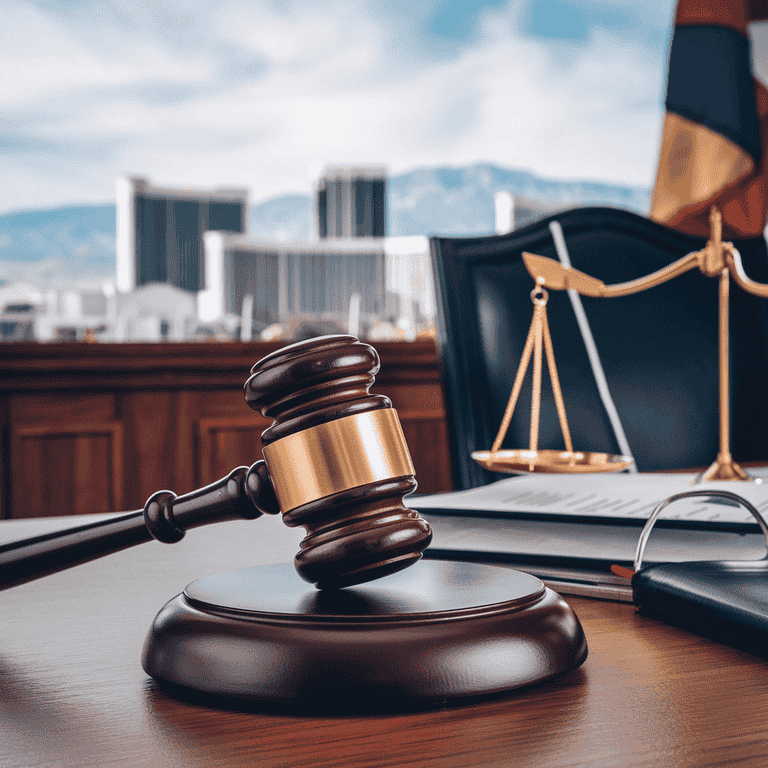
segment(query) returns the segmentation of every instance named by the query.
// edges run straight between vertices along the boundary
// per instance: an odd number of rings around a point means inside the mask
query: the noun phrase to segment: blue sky
[[[385,163],[392,174],[422,166],[492,162],[554,178],[587,179],[650,186],[653,182],[663,114],[664,72],[673,13],[671,0],[468,0],[462,3],[433,0],[196,0],[0,0],[3,22],[0,32],[0,211],[114,199],[115,177],[123,173],[145,175],[158,184],[249,187],[252,203],[290,192],[309,192],[311,176],[324,164]]]

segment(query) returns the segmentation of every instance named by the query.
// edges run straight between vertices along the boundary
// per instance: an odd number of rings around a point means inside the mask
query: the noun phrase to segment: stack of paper
[[[409,498],[408,505],[418,510],[433,526],[434,540],[426,555],[509,563],[535,574],[563,593],[632,600],[628,582],[610,573],[611,564],[632,565],[641,528],[658,503],[675,494],[687,491],[725,490],[747,499],[762,513],[768,514],[768,467],[749,471],[764,482],[718,482],[693,484],[697,475],[684,473],[580,475],[522,475],[471,490]],[[766,541],[750,511],[737,503],[706,496],[680,501],[666,507],[653,531],[644,557],[644,563],[698,560],[760,559],[766,556]]]

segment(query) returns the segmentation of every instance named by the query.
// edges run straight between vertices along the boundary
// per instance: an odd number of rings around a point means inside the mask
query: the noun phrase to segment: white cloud
[[[353,4],[331,3],[315,7],[290,7],[281,13],[261,4],[236,0],[222,5],[216,14],[215,27],[217,36],[223,39],[233,41],[262,55],[273,65],[291,68],[314,68],[320,61],[325,66],[339,58],[364,54],[367,43],[379,37],[376,28],[356,12]],[[355,63],[365,69],[364,57]]]
[[[3,86],[0,90],[0,109],[28,109],[33,112],[41,103],[52,102],[56,104],[69,95],[81,99],[85,92],[97,90],[109,99],[109,89],[172,81],[182,83],[200,82],[210,78],[210,63],[197,56],[194,51],[183,57],[170,50],[164,50],[156,41],[146,37],[127,38],[110,30],[105,31],[104,36],[112,40],[112,45],[104,46],[105,39],[96,41],[56,22],[35,9],[15,4],[4,12],[4,22],[0,29],[0,55],[2,62]]]
[[[7,144],[16,151],[0,153],[0,174],[16,183],[0,192],[0,210],[110,198],[117,173],[145,174],[161,184],[248,186],[254,202],[284,193],[309,190],[306,167],[319,159],[330,164],[362,162],[385,163],[393,173],[424,165],[488,161],[557,178],[581,178],[642,185],[652,184],[661,121],[664,61],[652,60],[639,42],[597,31],[588,43],[552,49],[518,32],[518,5],[485,14],[476,38],[456,55],[440,59],[403,48],[386,16],[367,13],[367,3],[339,2],[278,12],[271,3],[221,2],[190,18],[188,10],[176,8],[177,17],[187,19],[179,36],[200,42],[192,46],[161,35],[162,23],[135,15],[120,26],[114,4],[101,40],[94,41],[82,19],[67,23],[19,3],[11,4],[0,39],[3,70],[14,72],[13,82],[0,92],[0,111],[10,115]],[[222,62],[234,54],[254,63],[252,73],[230,78]]]

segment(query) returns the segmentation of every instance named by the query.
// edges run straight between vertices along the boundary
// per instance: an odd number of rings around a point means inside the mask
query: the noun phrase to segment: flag
[[[665,119],[658,171],[652,199],[650,218],[678,230],[695,236],[709,237],[709,209],[715,204],[723,214],[723,238],[739,240],[763,235],[768,207],[768,164],[765,157],[768,144],[768,90],[752,77],[748,26],[750,22],[768,19],[768,0],[678,0],[669,60]]]

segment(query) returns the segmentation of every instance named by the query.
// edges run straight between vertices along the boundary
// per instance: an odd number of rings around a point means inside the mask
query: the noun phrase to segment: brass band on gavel
[[[263,452],[282,513],[327,496],[382,480],[416,474],[396,411],[389,408],[346,417],[312,427],[285,437],[265,446]]]

